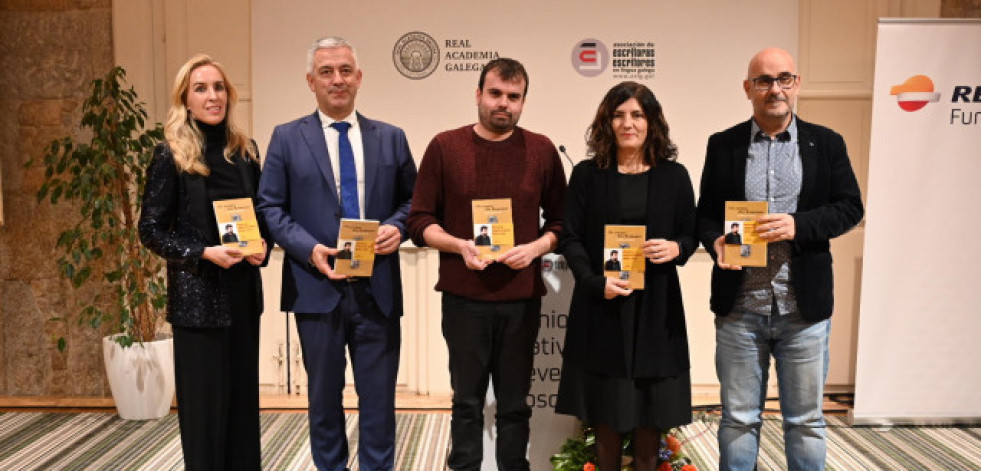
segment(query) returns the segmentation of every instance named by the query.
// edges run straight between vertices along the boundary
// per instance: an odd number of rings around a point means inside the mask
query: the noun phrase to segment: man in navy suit
[[[341,38],[326,38],[316,41],[308,52],[307,82],[319,105],[314,113],[276,127],[271,138],[260,183],[258,206],[277,242],[288,254],[283,269],[281,309],[295,312],[308,379],[310,436],[313,461],[319,470],[345,470],[349,457],[341,395],[345,384],[345,346],[349,349],[359,403],[360,421],[358,454],[361,470],[391,470],[394,465],[394,397],[400,345],[400,317],[403,313],[398,247],[406,237],[405,224],[417,171],[404,133],[399,127],[366,118],[355,111],[355,100],[362,78],[353,45]],[[371,278],[349,278],[333,272],[331,261],[338,252],[336,245],[341,217],[381,221],[374,247],[376,257]]]
[[[753,107],[753,118],[709,137],[697,211],[697,233],[716,263],[712,273],[710,306],[716,317],[716,369],[720,381],[723,410],[719,428],[720,470],[755,470],[771,356],[775,359],[788,468],[793,471],[824,470],[826,457],[825,424],[822,412],[823,389],[828,367],[828,341],[833,304],[832,261],[829,240],[847,232],[862,219],[864,212],[860,191],[842,137],[830,129],[801,120],[793,112],[801,81],[793,57],[785,50],[770,47],[753,56],[742,86]],[[770,213],[756,218],[755,231],[768,245],[766,267],[745,267],[724,258],[724,202],[734,200],[767,201]]]

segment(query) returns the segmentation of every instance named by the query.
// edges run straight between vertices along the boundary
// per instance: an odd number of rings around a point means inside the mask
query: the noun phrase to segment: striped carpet
[[[181,470],[182,466],[176,415],[172,414],[158,421],[139,422],[122,420],[112,413],[9,413],[0,413],[0,470]],[[894,427],[890,428],[849,427],[841,416],[828,416],[828,470],[981,470],[981,426]],[[449,415],[444,413],[398,413],[397,418],[396,469],[402,471],[430,471],[443,469],[449,441]],[[307,421],[305,413],[262,413],[263,470],[313,470],[309,451]],[[700,470],[718,470],[718,453],[715,436],[718,424],[718,415],[702,415],[692,424],[683,428],[679,436],[685,441],[684,449]],[[759,470],[786,470],[786,464],[783,456],[781,423],[778,417],[770,416],[763,424]],[[357,414],[347,415],[347,426],[352,448],[356,447]],[[351,470],[358,470],[357,456],[352,456]]]
[[[843,416],[826,415],[827,429],[827,470],[981,470],[981,425],[967,426],[928,426],[850,427]],[[700,415],[694,423],[682,428],[681,439],[685,441],[684,450],[700,470],[717,470],[719,455],[716,437],[719,419],[718,415]],[[783,444],[782,422],[778,415],[765,415],[757,467],[761,471],[787,470]]]
[[[0,413],[0,470],[183,470],[177,418],[173,413],[160,420],[143,422],[122,420],[114,413]],[[425,471],[443,469],[449,442],[449,414],[401,413],[396,416],[396,470]],[[314,470],[309,450],[307,419],[306,413],[261,413],[263,470]],[[346,415],[346,426],[352,449],[356,449],[358,414]],[[351,470],[358,470],[357,457],[352,455]]]

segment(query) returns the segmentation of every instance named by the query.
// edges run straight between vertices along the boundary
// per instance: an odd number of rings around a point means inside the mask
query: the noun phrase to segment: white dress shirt
[[[361,220],[365,218],[365,176],[364,153],[360,128],[356,112],[352,113],[340,121],[347,122],[352,125],[348,130],[348,136],[353,151],[357,177],[357,187]],[[339,145],[339,131],[329,126],[336,121],[319,110],[317,110],[322,124],[337,194],[339,201],[341,191]]]

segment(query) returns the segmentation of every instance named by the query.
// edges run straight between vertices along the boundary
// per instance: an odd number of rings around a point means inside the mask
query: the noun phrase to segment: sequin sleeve
[[[147,171],[147,179],[144,190],[139,226],[140,241],[153,252],[170,261],[187,261],[200,259],[206,244],[180,227],[187,226],[179,224],[180,185],[178,172],[171,153],[164,142],[154,150],[154,154]]]

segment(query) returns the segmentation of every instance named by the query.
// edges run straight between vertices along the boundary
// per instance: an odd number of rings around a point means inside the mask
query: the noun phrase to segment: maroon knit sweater
[[[555,147],[548,137],[518,128],[504,141],[489,141],[479,137],[471,124],[463,127],[438,134],[430,143],[421,162],[413,196],[411,211],[407,220],[407,230],[413,242],[421,247],[426,245],[422,232],[431,224],[438,224],[448,233],[461,239],[473,239],[473,228],[471,201],[475,199],[511,198],[515,245],[530,243],[549,230],[558,237],[561,230],[563,201],[566,185],[565,173]],[[437,290],[481,301],[509,301],[544,295],[546,291],[540,275],[540,259],[522,270],[514,270],[501,263],[493,263],[481,272],[468,269],[459,254],[441,252]]]

